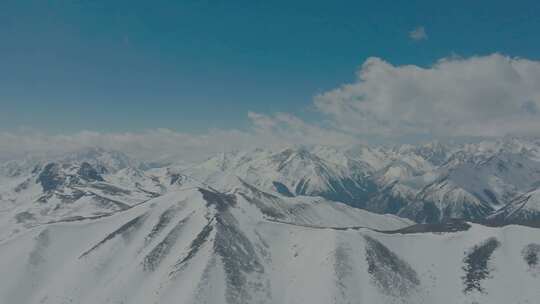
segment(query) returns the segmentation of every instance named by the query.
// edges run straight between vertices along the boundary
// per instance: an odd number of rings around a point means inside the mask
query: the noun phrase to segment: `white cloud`
[[[378,58],[369,58],[361,67],[356,81],[320,95],[315,98],[316,107],[322,112],[330,116],[334,126],[342,131],[354,134],[393,136],[416,134],[426,134],[436,136],[498,136],[510,134],[540,134],[540,118],[538,110],[540,106],[540,62],[524,59],[507,57],[499,54],[488,55],[490,56],[465,58],[447,58],[441,60],[431,67],[425,68],[412,65],[394,66]]]
[[[217,152],[256,147],[278,147],[288,145],[309,145],[313,144],[340,145],[356,143],[361,138],[380,142],[404,138],[429,137],[527,135],[540,135],[540,62],[495,54],[487,56],[466,58],[446,58],[427,68],[411,65],[395,66],[378,58],[368,58],[357,73],[357,80],[315,97],[315,108],[322,114],[325,125],[318,122],[307,122],[291,114],[281,113],[270,115],[251,112],[247,115],[252,125],[246,130],[210,130],[201,134],[179,132],[167,129],[155,129],[142,132],[108,133],[84,131],[75,134],[57,135],[48,135],[34,131],[0,132],[0,160],[30,153],[52,154],[65,152],[89,146],[98,146],[123,151],[144,160],[169,159],[194,160]]]
[[[424,27],[422,26],[420,26],[414,29],[409,32],[409,38],[416,41],[424,40],[428,38],[427,34]]]
[[[219,152],[256,147],[276,147],[292,145],[324,144],[331,145],[341,145],[353,141],[351,137],[310,124],[290,114],[279,113],[272,116],[249,112],[248,116],[253,126],[246,131],[232,129],[228,130],[210,130],[202,134],[184,133],[166,129],[155,129],[142,132],[106,133],[87,131],[66,135],[49,135],[30,130],[0,133],[0,160],[27,155],[57,155],[87,147],[97,146],[115,150],[123,151],[137,158],[145,160],[197,160]]]
[[[86,147],[97,146],[127,152],[131,155],[146,160],[166,159],[170,157],[180,157],[180,159],[194,159],[208,154],[217,152],[221,149],[231,149],[231,145],[240,145],[244,142],[248,142],[252,140],[247,133],[234,130],[220,131],[210,131],[201,135],[177,132],[166,129],[155,129],[142,132],[106,133],[86,131],[65,135],[50,135],[32,131],[0,133],[0,159],[32,154],[53,155],[60,154]]]
[[[357,141],[357,139],[342,132],[335,131],[316,125],[308,123],[301,119],[293,115],[284,113],[280,113],[270,116],[251,112],[247,114],[254,124],[254,130],[258,137],[263,138],[266,142],[270,141],[275,145],[292,145],[296,144],[307,145],[321,144],[328,145],[340,145],[349,144]]]

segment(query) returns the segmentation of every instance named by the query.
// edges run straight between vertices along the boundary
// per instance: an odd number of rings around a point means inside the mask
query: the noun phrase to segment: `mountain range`
[[[25,157],[0,164],[0,271],[7,274],[0,277],[0,303],[515,303],[534,303],[540,296],[540,139],[504,138],[470,143],[429,143],[420,145],[331,147],[319,146],[245,150],[218,154],[201,162],[187,163],[182,161],[158,166],[134,159],[121,152],[92,147],[54,157]]]

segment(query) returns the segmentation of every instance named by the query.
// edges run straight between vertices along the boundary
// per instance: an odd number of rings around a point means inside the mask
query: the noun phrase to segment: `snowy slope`
[[[409,224],[391,216],[371,215],[372,220],[365,221],[360,213],[354,221],[355,227],[349,228],[343,217],[347,213],[314,211],[318,203],[305,207],[308,217],[298,217],[293,213],[287,213],[288,206],[298,204],[295,198],[282,201],[245,186],[229,193],[219,193],[206,188],[174,191],[135,207],[104,218],[39,225],[18,236],[0,243],[0,271],[11,274],[0,278],[0,303],[308,303],[533,303],[540,295],[540,267],[536,259],[540,253],[540,235],[532,228],[517,226],[495,228],[473,225],[467,230],[450,233],[385,233],[367,229],[394,230]],[[343,204],[347,211],[353,210]],[[283,215],[285,220],[276,220]]]

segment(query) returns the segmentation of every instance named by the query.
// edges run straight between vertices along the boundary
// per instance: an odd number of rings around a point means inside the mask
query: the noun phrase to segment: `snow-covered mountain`
[[[484,218],[500,208],[517,196],[538,184],[540,180],[540,162],[523,154],[512,154],[504,152],[500,152],[480,162],[466,161],[453,166],[436,181],[428,185],[419,192],[415,201],[399,212],[399,214],[417,221],[438,221],[450,218],[475,219]]]
[[[452,218],[467,219],[475,219],[484,218],[495,210],[490,204],[464,189],[452,179],[445,177],[425,187],[412,201],[404,207],[397,213],[401,216],[412,219],[417,222],[437,222]]]
[[[145,164],[131,158],[122,152],[104,149],[99,147],[91,147],[78,150],[59,157],[59,161],[68,163],[79,162],[87,162],[96,167],[111,173],[115,172],[119,170],[131,167],[132,168],[144,168]]]
[[[333,154],[332,158],[324,159],[306,148],[290,148],[278,151],[258,150],[225,154],[214,157],[200,164],[182,171],[183,173],[220,189],[229,189],[235,186],[238,177],[262,189],[286,196],[320,196],[330,200],[343,202],[356,207],[362,207],[369,194],[375,190],[375,185],[370,177],[372,169],[367,163],[346,157],[343,153]]]
[[[222,153],[199,163],[182,163],[162,167],[148,166],[120,152],[92,148],[54,157],[27,157],[0,164],[0,273],[10,273],[0,277],[0,303],[393,303],[532,303],[540,297],[540,235],[536,227],[540,227],[540,145],[538,141],[511,138],[467,144],[428,143],[423,145],[332,147],[292,147],[274,150],[260,149]]]
[[[0,239],[6,236],[21,230],[21,226],[27,227],[48,222],[85,217],[97,217],[128,209],[135,205],[157,196],[157,194],[139,187],[135,184],[130,185],[115,184],[108,182],[96,168],[87,162],[77,163],[63,163],[51,162],[42,167],[38,166],[30,174],[15,178],[3,184],[0,190]]]
[[[480,219],[487,217],[526,192],[540,185],[540,144],[536,141],[511,138],[470,144],[449,145],[436,142],[416,146],[408,145],[388,147],[373,147],[364,145],[346,148],[338,148],[318,146],[310,147],[294,147],[278,150],[257,149],[218,154],[201,163],[159,168],[150,168],[143,163],[134,160],[120,152],[96,148],[87,148],[51,159],[27,158],[1,164],[0,199],[8,205],[23,206],[16,201],[33,202],[38,200],[59,199],[67,202],[68,196],[84,198],[81,194],[81,187],[94,188],[104,184],[129,191],[118,201],[138,202],[179,187],[200,184],[222,191],[228,191],[238,186],[240,180],[272,194],[287,197],[308,196],[319,197],[382,214],[391,213],[420,222],[437,222],[451,218]],[[53,163],[63,188],[58,191],[49,191],[42,187],[36,187],[38,176],[44,168]],[[84,163],[95,172],[97,180],[88,181],[74,173]],[[70,204],[68,214],[79,214],[72,212],[77,204]],[[92,213],[104,213],[103,209]],[[55,176],[51,176],[53,185]]]
[[[471,144],[448,145],[436,142],[417,146],[407,145],[388,147],[359,146],[341,149],[326,147],[296,147],[273,151],[261,149],[220,154],[200,164],[184,168],[179,172],[223,190],[228,190],[235,186],[238,177],[266,191],[285,196],[320,196],[333,201],[337,201],[378,213],[393,213],[421,222],[442,221],[451,218],[476,219],[484,218],[502,207],[515,197],[527,191],[540,181],[540,150],[537,142],[511,138],[497,141],[488,141]]]
[[[66,153],[57,155],[37,154],[26,155],[6,162],[0,163],[0,181],[7,178],[15,178],[29,173],[38,167],[43,166],[49,163],[54,162],[66,164],[75,163],[81,163],[86,162],[93,166],[100,174],[109,173],[113,173],[119,170],[130,167],[144,169],[148,167],[145,163],[136,160],[121,152],[97,147],[87,147]]]
[[[536,222],[540,223],[540,188],[538,188],[518,196],[505,206],[493,214],[488,217],[492,219],[505,222]]]

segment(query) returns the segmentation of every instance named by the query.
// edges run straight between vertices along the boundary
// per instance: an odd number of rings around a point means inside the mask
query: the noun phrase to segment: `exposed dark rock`
[[[495,194],[491,190],[487,189],[484,189],[483,191],[486,196],[490,199],[492,204],[497,205],[501,204],[500,203],[497,198]]]
[[[215,191],[199,188],[199,190],[202,194],[204,199],[207,203],[208,206],[212,205],[216,207],[217,210],[222,212],[227,210],[230,207],[236,205],[236,197],[231,194],[226,194]]]
[[[259,198],[263,198],[271,200],[276,200],[280,198],[277,196],[264,191],[246,182],[240,178],[239,179],[239,180],[244,188],[248,190],[249,190],[250,194],[255,197]]]
[[[380,231],[388,234],[402,234],[425,233],[450,233],[455,232],[466,231],[472,226],[465,221],[456,219],[453,219],[438,223],[416,224],[408,227],[396,230],[390,231]]]
[[[302,178],[297,184],[295,188],[295,193],[300,195],[304,195],[306,194],[306,190],[309,183],[310,182]]]
[[[482,243],[473,247],[466,255],[464,259],[464,265],[462,268],[465,274],[462,278],[464,286],[464,293],[469,293],[476,291],[482,293],[486,292],[482,286],[482,281],[491,278],[491,273],[493,269],[490,268],[489,262],[494,251],[500,247],[500,242],[495,238],[490,238]]]
[[[364,236],[366,243],[366,257],[368,264],[368,272],[376,286],[384,293],[396,297],[405,297],[409,295],[420,285],[420,281],[416,272],[409,264],[404,261],[397,255],[380,242],[368,236]]]
[[[531,271],[538,271],[540,274],[540,244],[532,243],[524,247],[522,251],[523,258],[529,267],[530,272]]]
[[[151,197],[158,197],[162,194],[156,192],[150,191],[143,188],[142,188],[141,184],[137,183],[135,183],[135,187],[142,192],[146,193],[147,194]]]
[[[86,194],[82,191],[78,190],[73,190],[72,193],[68,194],[60,193],[55,193],[56,196],[64,203],[68,204],[73,203],[85,195]]]
[[[336,249],[334,255],[334,264],[333,266],[335,275],[337,279],[337,285],[341,294],[343,298],[346,298],[346,294],[348,286],[347,283],[350,282],[353,274],[352,263],[349,248],[343,244],[339,244]]]
[[[270,218],[279,219],[283,219],[285,216],[282,211],[280,207],[281,198],[277,196],[263,191],[259,189],[240,179],[245,191],[238,191],[238,194],[244,198],[248,202],[254,205],[266,216]],[[247,191],[249,193],[243,193]]]
[[[291,193],[287,186],[280,182],[274,181],[273,182],[274,188],[275,188],[277,192],[287,197],[293,197],[294,195],[295,194]]]
[[[36,174],[41,171],[41,165],[37,165],[32,169],[31,174]]]
[[[406,198],[394,195],[392,192],[392,187],[397,183],[394,183],[377,191],[368,199],[364,207],[364,208],[369,211],[381,214],[396,214],[406,206],[410,203]]]
[[[540,227],[540,210],[536,210],[533,208],[527,208],[528,204],[532,197],[531,193],[524,193],[526,194],[520,195],[513,199],[506,205],[487,217],[488,221],[503,223],[516,223],[514,224],[526,223],[525,225],[533,227]]]
[[[278,209],[271,206],[263,202],[259,199],[245,194],[243,193],[239,193],[239,195],[243,197],[246,201],[254,205],[266,216],[270,218],[277,219],[281,219],[285,218],[285,217],[282,212]]]
[[[100,206],[107,209],[127,210],[127,209],[131,208],[131,206],[123,202],[104,197],[94,193],[92,193],[93,198],[95,202],[99,203]]]
[[[221,258],[225,271],[227,288],[226,297],[227,303],[253,303],[251,295],[253,292],[267,292],[267,290],[257,275],[264,273],[264,268],[258,257],[254,246],[243,232],[239,229],[238,224],[232,215],[228,212],[216,215],[216,235],[214,245],[214,250]]]
[[[100,190],[109,195],[129,195],[131,192],[129,190],[123,189],[107,183],[102,183],[98,182],[91,185],[91,187]]]
[[[90,182],[99,181],[105,181],[102,177],[98,172],[93,166],[86,162],[83,162],[80,166],[78,173],[79,176],[86,181]]]
[[[37,182],[41,184],[44,192],[46,192],[54,190],[65,182],[65,176],[62,175],[60,171],[60,165],[56,163],[48,163],[43,169],[37,178]]]
[[[212,230],[215,229],[215,238],[213,244],[213,250],[221,259],[225,273],[227,286],[225,299],[227,303],[253,303],[252,293],[262,293],[268,296],[268,289],[265,284],[270,284],[263,281],[261,274],[264,273],[264,268],[258,257],[255,247],[240,228],[238,222],[231,213],[229,209],[236,205],[236,196],[203,189],[199,189],[203,196],[209,206],[215,206],[217,213],[214,218],[215,223],[210,222],[201,232],[192,243],[190,253],[180,261],[177,265],[181,265],[185,263],[197,253],[202,244],[206,242]]]
[[[377,189],[376,185],[369,179],[359,180],[354,180],[350,178],[345,178],[341,179],[328,179],[329,187],[332,190],[316,192],[306,192],[309,185],[309,180],[301,180],[297,185],[295,191],[296,195],[320,196],[328,200],[342,202],[356,208],[365,208],[365,203],[373,193],[375,193]]]
[[[495,210],[486,202],[482,202],[482,204],[478,206],[472,203],[463,205],[459,204],[459,205],[450,204],[445,207],[442,211],[442,220],[451,219],[449,218],[457,217],[467,220],[482,219],[490,214]],[[456,216],[456,210],[459,210],[460,215]]]
[[[111,240],[117,236],[121,236],[127,239],[130,237],[131,233],[141,226],[146,215],[147,214],[143,214],[129,221],[108,235],[102,240],[88,250],[81,254],[79,258],[83,258],[98,248],[106,242]]]
[[[143,261],[143,269],[146,271],[154,271],[158,267],[161,262],[170,252],[172,248],[175,244],[180,235],[184,225],[189,220],[189,216],[179,221],[160,243],[157,244],[145,257]]]
[[[162,213],[159,218],[157,223],[152,227],[152,229],[145,239],[145,243],[147,244],[153,240],[161,231],[163,231],[172,220],[176,214],[179,209],[178,206],[172,206]]]
[[[17,194],[18,193],[24,190],[28,189],[28,188],[30,184],[30,179],[28,179],[26,180],[15,187],[14,190]]]
[[[58,223],[70,222],[74,222],[88,220],[93,220],[101,218],[110,216],[115,213],[103,213],[105,214],[101,214],[90,216],[71,216],[63,218],[59,220],[51,221],[47,222],[47,224]]]
[[[214,227],[213,228],[212,222],[213,224],[213,218],[205,226],[191,243],[190,245],[190,249],[187,255],[175,264],[176,269],[173,273],[181,269],[182,265],[187,262],[194,257],[201,247],[207,240]]]
[[[181,175],[182,174],[175,173],[170,175],[170,185],[174,185],[175,184],[181,185],[184,180],[185,180],[185,176]]]
[[[433,203],[429,202],[420,201],[412,203],[401,209],[398,215],[412,220],[418,223],[435,223],[440,221],[441,217],[441,213],[437,206]]]

